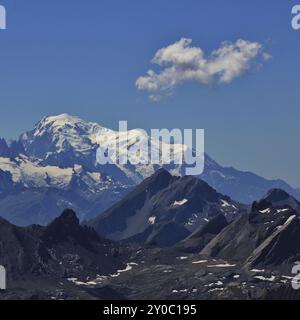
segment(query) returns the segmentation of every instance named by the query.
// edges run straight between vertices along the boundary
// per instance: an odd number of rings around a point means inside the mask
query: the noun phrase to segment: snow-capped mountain
[[[38,122],[32,130],[21,135],[19,140],[7,145],[6,140],[0,139],[0,214],[14,223],[24,225],[31,223],[46,224],[68,206],[77,211],[81,219],[90,219],[103,211],[119,200],[135,186],[154,173],[161,167],[176,175],[183,175],[185,171],[185,165],[134,165],[130,164],[122,165],[118,164],[100,165],[96,163],[97,151],[100,147],[104,149],[113,145],[113,140],[117,137],[121,156],[129,151],[136,141],[147,141],[159,149],[160,145],[159,141],[155,141],[142,130],[130,130],[119,133],[92,122],[87,122],[77,117],[66,114],[55,116],[45,117]],[[239,171],[233,168],[224,168],[205,154],[205,171],[200,177],[219,192],[229,196],[233,199],[243,203],[249,203],[261,197],[270,189],[279,188],[300,199],[300,191],[291,187],[282,180],[267,180],[252,173]],[[187,149],[185,145],[175,144],[170,146],[173,151],[174,155]],[[124,143],[129,137],[129,145]]]
[[[15,158],[10,158],[0,157],[0,215],[5,218],[18,225],[41,224],[46,224],[58,215],[64,208],[71,208],[80,212],[80,219],[90,218],[95,215],[104,210],[122,198],[131,188],[131,187],[114,180],[102,173],[89,171],[80,165],[75,165],[71,167],[62,168],[58,166],[48,165],[43,165],[39,160],[22,155]]]
[[[53,165],[63,167],[72,167],[76,164],[81,164],[90,168],[94,168],[95,158],[91,159],[93,153],[97,147],[93,140],[93,134],[102,128],[99,125],[92,123],[85,122],[79,118],[65,114],[51,117],[45,117],[35,125],[34,129],[21,135],[20,140],[22,144],[23,144],[27,154],[31,157],[40,160],[41,164]]]
[[[107,174],[119,181],[136,184],[153,174],[160,166],[148,164],[144,165],[131,165],[133,164],[122,165],[115,162],[115,165],[104,165],[100,166],[96,164],[97,150],[100,146],[105,151],[108,147],[116,153],[116,148],[115,141],[118,140],[119,154],[120,157],[129,153],[132,147],[137,141],[149,143],[156,150],[160,150],[160,141],[152,139],[143,131],[135,129],[122,132],[113,131],[98,124],[90,122],[86,122],[77,117],[66,114],[44,118],[38,122],[33,130],[21,135],[20,140],[27,154],[34,158],[39,160],[41,164],[58,166],[63,168],[72,167],[79,164],[87,168],[91,171],[99,171]],[[175,144],[169,145],[175,156],[187,148],[185,145]],[[169,166],[170,170],[180,172],[180,168],[173,166]],[[134,158],[137,163],[137,157],[146,157],[146,154],[140,154]],[[163,158],[162,163],[166,162]]]
[[[0,167],[2,171],[9,172],[14,183],[21,184],[25,187],[37,188],[48,187],[63,189],[69,188],[74,181],[75,177],[80,177],[82,181],[86,184],[89,191],[96,193],[102,190],[106,187],[108,188],[112,181],[110,178],[98,172],[92,172],[88,171],[81,165],[76,164],[72,167],[68,167],[62,168],[57,166],[45,165],[45,166],[36,160],[31,159],[26,156],[21,155],[13,159],[0,157]]]
[[[77,164],[81,165],[87,168],[91,171],[98,171],[105,173],[118,181],[129,184],[137,184],[153,174],[161,166],[157,165],[109,165],[100,167],[95,165],[96,157],[96,153],[99,145],[104,149],[109,146],[113,147],[112,141],[117,137],[120,148],[120,157],[124,153],[129,151],[132,145],[137,141],[142,141],[146,140],[157,148],[159,148],[159,141],[155,141],[143,131],[137,130],[131,130],[119,133],[95,123],[90,122],[86,122],[79,118],[65,114],[57,116],[44,118],[38,122],[33,130],[21,135],[20,141],[23,144],[27,154],[31,157],[38,158],[43,165],[51,165],[63,167],[72,167]],[[229,196],[238,201],[246,203],[250,203],[261,197],[269,190],[275,188],[279,188],[300,199],[300,190],[294,189],[282,180],[268,180],[261,177],[250,172],[244,172],[231,168],[223,167],[206,154],[205,157],[205,169],[203,173],[200,177],[218,191]],[[172,173],[180,175],[184,174],[185,166],[167,165],[162,166]],[[171,146],[175,155],[188,147],[184,145],[176,144]],[[129,143],[127,147],[125,141],[128,137]]]

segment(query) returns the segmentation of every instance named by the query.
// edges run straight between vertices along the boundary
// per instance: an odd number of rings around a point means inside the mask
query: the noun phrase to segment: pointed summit
[[[270,203],[269,204],[274,207],[289,207],[293,209],[299,213],[300,215],[300,202],[297,200],[292,196],[285,191],[281,189],[271,189],[266,195],[260,202]]]
[[[79,244],[80,245],[87,248],[92,249],[92,242],[100,239],[95,232],[91,229],[80,225],[79,220],[74,211],[70,209],[65,209],[63,213],[47,226],[43,235],[42,238],[45,243],[50,246],[65,243]]]
[[[273,189],[269,190],[264,198],[266,200],[272,202],[283,201],[289,198],[290,196],[287,192],[281,189]]]
[[[203,225],[209,220],[219,214],[223,214],[230,222],[233,217],[242,212],[242,206],[228,197],[218,193],[205,182],[195,177],[190,176],[180,177],[172,176],[168,171],[161,169],[148,178],[138,186],[121,201],[110,208],[88,223],[99,233],[106,238],[114,240],[125,240],[143,243],[155,243],[158,245],[172,245],[177,242],[182,240],[189,234]],[[167,229],[171,231],[166,235],[164,234]]]
[[[62,214],[51,223],[53,226],[53,224],[65,226],[66,227],[79,226],[79,220],[75,212],[71,209],[65,209]]]

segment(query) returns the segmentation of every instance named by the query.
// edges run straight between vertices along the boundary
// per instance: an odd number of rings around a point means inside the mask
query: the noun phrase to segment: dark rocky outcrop
[[[188,235],[193,232],[206,223],[207,219],[210,219],[222,213],[230,221],[243,212],[244,207],[229,198],[218,193],[205,182],[197,178],[191,176],[179,177],[173,177],[166,170],[161,169],[134,189],[132,192],[121,201],[95,219],[89,222],[89,225],[93,226],[100,235],[115,240],[120,240],[133,239],[148,243],[155,239],[161,238],[161,232],[167,225],[169,230],[173,230],[169,234],[169,239],[167,239],[168,235],[164,235],[164,243],[174,244],[178,241],[182,240]],[[180,232],[174,232],[174,230],[180,230]]]

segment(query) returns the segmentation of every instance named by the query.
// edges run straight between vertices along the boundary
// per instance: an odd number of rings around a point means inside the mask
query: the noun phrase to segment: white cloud
[[[161,70],[157,72],[149,70],[146,75],[138,78],[136,82],[136,87],[140,90],[148,91],[150,99],[157,100],[163,95],[170,94],[175,87],[186,82],[196,82],[202,85],[221,84],[227,84],[242,75],[247,71],[260,59],[265,62],[273,57],[268,53],[264,52],[262,44],[239,39],[235,43],[229,42],[223,42],[219,49],[213,51],[209,57],[205,57],[204,51],[199,47],[191,47],[192,39],[181,38],[183,39],[168,46],[158,50],[151,62],[159,66]]]

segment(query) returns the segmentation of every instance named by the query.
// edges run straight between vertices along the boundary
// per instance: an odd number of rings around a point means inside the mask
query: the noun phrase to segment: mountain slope
[[[205,168],[203,173],[200,177],[219,192],[227,195],[239,202],[249,204],[263,197],[270,189],[280,189],[284,190],[289,194],[300,200],[300,194],[299,189],[295,189],[282,180],[279,179],[275,180],[269,180],[250,172],[241,171],[231,167],[224,167],[222,166],[212,159],[206,154],[205,159]]]
[[[36,277],[49,277],[53,280],[61,278],[81,278],[89,276],[94,278],[98,274],[106,274],[114,272],[119,268],[123,266],[123,260],[126,256],[122,256],[122,248],[115,244],[98,236],[95,231],[87,227],[80,226],[79,221],[75,214],[72,210],[65,210],[59,217],[46,227],[35,225],[25,228],[17,227],[2,219],[0,221],[0,240],[2,245],[0,247],[0,264],[5,266],[9,280],[13,282]]]
[[[294,210],[300,213],[300,202],[292,196],[285,191],[280,189],[272,189],[263,197],[261,201],[264,201],[270,203],[273,207],[288,206]]]
[[[211,240],[201,252],[202,254],[224,259],[229,259],[232,261],[247,261],[247,265],[252,266],[274,264],[292,264],[300,259],[300,243],[299,239],[300,229],[300,211],[297,211],[290,206],[291,197],[281,190],[271,190],[264,199],[253,204],[250,214],[241,217],[234,221],[221,231],[216,237]],[[272,199],[274,200],[281,199],[281,202],[274,201],[273,203],[266,201]],[[285,200],[282,199],[281,195],[285,195]]]
[[[209,220],[213,217],[221,213],[231,220],[242,212],[244,207],[229,198],[218,193],[205,182],[192,176],[178,177],[173,177],[166,170],[161,169],[134,189],[132,192],[121,201],[89,223],[92,226],[102,235],[111,239],[118,240],[130,239],[132,241],[162,244],[159,240],[162,234],[166,234],[166,226],[171,239],[163,239],[164,244],[172,245],[187,236],[187,232],[192,232]],[[171,234],[181,234],[182,238],[173,239]],[[176,232],[171,232],[175,228]]]
[[[185,252],[194,253],[200,252],[212,239],[216,236],[228,225],[228,222],[222,213],[213,218],[205,224],[196,230],[189,236],[182,241],[176,247]]]

